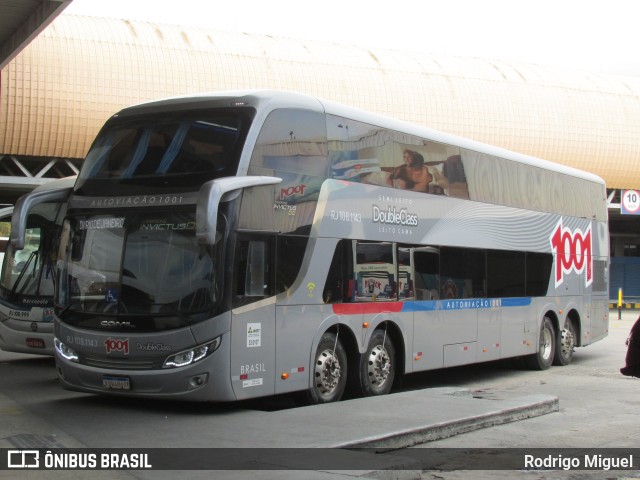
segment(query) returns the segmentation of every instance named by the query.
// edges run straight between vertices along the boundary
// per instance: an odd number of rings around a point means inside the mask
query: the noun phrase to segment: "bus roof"
[[[436,142],[445,143],[488,155],[492,155],[523,164],[572,176],[605,186],[604,180],[595,174],[539,158],[527,155],[455,135],[439,131],[393,118],[302,93],[276,90],[234,90],[178,96],[143,103],[127,107],[113,116],[120,117],[154,112],[226,107],[248,106],[268,111],[280,108],[302,108],[352,119],[378,126],[430,139]]]
[[[44,191],[64,189],[73,187],[75,183],[77,177],[75,176],[71,176],[53,180],[44,184],[38,186],[34,188],[33,192],[40,192]]]

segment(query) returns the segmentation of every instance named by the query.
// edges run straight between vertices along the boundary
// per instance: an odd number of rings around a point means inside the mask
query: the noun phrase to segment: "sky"
[[[607,74],[640,76],[640,1],[634,0],[296,0],[73,0],[64,13],[112,17],[210,28],[218,30],[265,34],[282,37],[328,41],[335,43],[473,57],[489,58],[556,66]]]

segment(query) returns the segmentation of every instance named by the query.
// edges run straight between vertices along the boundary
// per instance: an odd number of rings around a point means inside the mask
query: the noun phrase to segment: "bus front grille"
[[[139,370],[162,369],[162,359],[155,360],[151,359],[143,359],[135,360],[127,358],[125,359],[116,359],[108,358],[110,359],[91,357],[85,357],[80,359],[80,363],[89,366],[99,368],[125,370]]]

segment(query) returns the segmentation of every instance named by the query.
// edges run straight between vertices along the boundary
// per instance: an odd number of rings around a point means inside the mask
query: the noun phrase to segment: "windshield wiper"
[[[19,286],[23,278],[34,258],[38,258],[38,250],[32,251],[19,274],[19,275],[10,293],[9,299],[13,299],[17,292]],[[27,287],[28,282],[25,282],[20,292],[21,293]],[[35,275],[35,268],[34,273]]]
[[[63,308],[60,312],[56,314],[57,317],[61,319],[74,307],[82,303],[78,300],[73,300],[70,304]]]

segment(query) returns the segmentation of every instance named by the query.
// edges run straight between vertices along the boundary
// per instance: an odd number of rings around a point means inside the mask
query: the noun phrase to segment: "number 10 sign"
[[[621,213],[623,214],[640,215],[640,192],[636,190],[623,190],[621,198]]]

